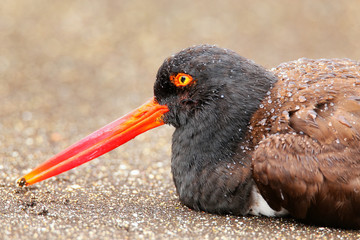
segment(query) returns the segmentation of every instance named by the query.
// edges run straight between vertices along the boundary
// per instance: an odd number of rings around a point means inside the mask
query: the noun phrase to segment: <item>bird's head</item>
[[[247,124],[250,116],[258,106],[261,101],[275,79],[273,75],[260,66],[230,50],[208,45],[201,45],[185,49],[174,55],[166,59],[158,71],[156,81],[154,85],[154,92],[155,100],[161,105],[166,105],[170,111],[164,115],[163,121],[176,127],[185,125],[190,122],[198,123],[209,119],[209,117],[219,114],[229,118],[234,117],[241,118]]]

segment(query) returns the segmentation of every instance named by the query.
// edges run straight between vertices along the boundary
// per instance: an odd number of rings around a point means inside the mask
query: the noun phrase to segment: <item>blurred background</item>
[[[267,68],[275,67],[282,62],[304,57],[313,58],[350,58],[358,60],[360,56],[360,0],[339,1],[335,0],[275,0],[271,1],[251,0],[208,1],[204,0],[167,1],[117,0],[88,1],[72,0],[53,1],[41,0],[22,1],[18,0],[3,0],[0,4],[0,178],[3,183],[0,187],[4,201],[9,200],[8,212],[16,213],[11,218],[16,222],[23,214],[12,199],[19,199],[13,192],[5,195],[15,179],[65,147],[103,125],[121,116],[150,98],[157,70],[165,58],[191,45],[207,43],[231,49]],[[127,172],[142,173],[146,176],[154,176],[146,179],[149,188],[164,192],[163,189],[174,191],[170,171],[170,150],[171,129],[167,127],[141,136],[121,149],[104,156],[107,160],[105,166],[96,160],[83,167],[83,171],[73,171],[59,178],[69,178],[72,183],[82,186],[91,181],[102,179],[116,189],[123,184],[121,176]],[[91,171],[91,167],[96,168],[96,176]],[[159,176],[159,182],[151,182]],[[174,193],[173,201],[178,202]],[[136,182],[128,185],[136,187]],[[7,220],[0,223],[7,224]]]
[[[193,1],[189,0],[175,1],[158,0],[154,1],[129,0],[81,1],[48,1],[44,0],[24,1],[1,1],[0,10],[0,105],[0,116],[35,117],[44,111],[56,115],[77,114],[71,106],[80,105],[81,114],[111,114],[115,109],[130,104],[129,109],[141,103],[152,95],[152,87],[157,69],[166,57],[188,46],[205,43],[212,44],[231,49],[256,62],[270,68],[282,62],[304,57],[315,58],[346,58],[359,59],[360,53],[359,41],[360,37],[360,2],[356,0],[341,1],[333,0],[314,1],[310,0],[289,1],[285,0],[267,1],[254,0],[214,1]]]
[[[211,1],[193,0],[171,1],[162,0],[152,1],[131,0],[77,1],[70,0],[58,1],[48,1],[44,0],[22,1],[7,0],[0,3],[0,128],[1,132],[10,131],[9,135],[13,135],[13,129],[23,130],[26,124],[42,126],[44,131],[52,131],[67,134],[66,138],[73,136],[77,124],[67,125],[71,120],[97,126],[119,116],[140,104],[152,96],[152,87],[158,67],[166,57],[191,45],[207,43],[231,49],[248,58],[268,68],[276,66],[282,62],[297,59],[301,57],[316,58],[346,58],[359,59],[360,53],[359,41],[360,37],[360,2],[356,0],[341,1],[333,0],[299,0],[290,2],[286,0],[266,1],[255,0]],[[53,125],[49,126],[41,124],[42,120]],[[39,146],[43,143],[37,134]],[[62,132],[65,127],[70,129],[65,133]],[[37,144],[34,139],[27,142]],[[5,136],[1,133],[3,145]]]
[[[360,37],[360,2],[356,0],[341,1],[333,0],[299,0],[290,2],[286,0],[266,1],[254,0],[212,1],[192,0],[172,1],[161,0],[153,1],[129,0],[79,1],[48,1],[44,0],[24,1],[4,0],[0,5],[0,116],[35,120],[46,112],[46,117],[52,116],[56,119],[69,115],[83,115],[96,117],[107,114],[117,117],[121,113],[113,111],[120,108],[131,109],[141,103],[152,95],[152,87],[157,69],[166,57],[188,46],[206,43],[232,49],[242,55],[268,68],[273,67],[284,61],[294,60],[301,57],[316,58],[346,58],[359,59],[360,53],[359,41]]]

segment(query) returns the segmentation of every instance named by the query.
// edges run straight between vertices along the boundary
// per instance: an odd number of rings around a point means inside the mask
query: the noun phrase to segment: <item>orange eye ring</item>
[[[179,73],[175,76],[170,76],[170,79],[177,87],[181,87],[186,86],[192,82],[193,80],[192,76],[188,74],[183,73]]]

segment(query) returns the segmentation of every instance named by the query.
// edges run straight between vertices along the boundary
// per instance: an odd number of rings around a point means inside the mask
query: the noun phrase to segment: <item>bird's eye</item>
[[[179,73],[176,75],[170,76],[170,80],[178,87],[181,87],[186,86],[192,82],[193,80],[192,76],[188,74],[183,73]]]

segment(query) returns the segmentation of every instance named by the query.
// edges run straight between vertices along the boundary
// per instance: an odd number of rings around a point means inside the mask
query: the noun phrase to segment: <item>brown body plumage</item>
[[[254,178],[261,193],[273,209],[278,210],[282,207],[286,209],[294,216],[309,222],[333,225],[345,225],[349,227],[360,227],[360,221],[360,62],[343,59],[320,60],[301,59],[293,62],[285,63],[272,70],[277,75],[279,79],[252,118],[249,137],[255,149],[252,155],[252,160]]]

